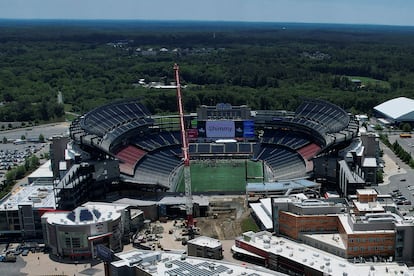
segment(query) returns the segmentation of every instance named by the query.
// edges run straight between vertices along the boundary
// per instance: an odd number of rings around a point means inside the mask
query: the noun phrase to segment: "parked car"
[[[24,249],[22,253],[22,256],[27,256],[29,253],[29,249]]]

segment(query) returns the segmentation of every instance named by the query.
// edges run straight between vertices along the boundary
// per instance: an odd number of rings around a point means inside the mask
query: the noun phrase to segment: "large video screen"
[[[213,121],[198,121],[197,126],[198,137],[217,138],[254,138],[254,121],[242,121],[220,120],[215,120]]]

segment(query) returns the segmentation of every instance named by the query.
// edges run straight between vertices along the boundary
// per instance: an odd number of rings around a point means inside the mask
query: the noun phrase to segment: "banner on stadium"
[[[206,137],[223,138],[234,138],[235,136],[235,125],[234,121],[228,120],[222,120],[218,121],[207,121],[206,124]]]
[[[197,127],[198,137],[205,138],[206,136],[206,121],[198,121],[197,123]]]
[[[217,120],[213,121],[197,121],[197,130],[192,130],[191,129],[192,133],[188,132],[188,137],[191,138],[228,138],[255,138],[254,125],[254,121],[250,120],[246,121]]]
[[[255,137],[254,126],[254,121],[243,121],[243,137],[246,138],[253,138]]]
[[[198,130],[196,129],[187,129],[187,134],[189,139],[194,139],[198,138]]]

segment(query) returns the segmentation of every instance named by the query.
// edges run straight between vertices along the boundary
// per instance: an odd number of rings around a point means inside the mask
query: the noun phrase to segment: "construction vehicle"
[[[189,146],[187,136],[184,118],[184,112],[183,108],[182,95],[180,81],[179,68],[178,64],[174,64],[174,68],[176,85],[177,103],[179,113],[180,125],[180,131],[182,146],[182,156],[184,164],[184,175],[185,191],[186,203],[185,203],[187,219],[187,227],[189,239],[194,239],[194,230],[193,207],[191,185],[190,162]]]

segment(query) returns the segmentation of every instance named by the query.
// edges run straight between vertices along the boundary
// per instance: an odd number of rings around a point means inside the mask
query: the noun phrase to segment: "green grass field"
[[[228,192],[244,192],[246,183],[246,171],[247,169],[248,182],[262,182],[262,162],[257,162],[241,160],[216,160],[215,163],[212,159],[207,161],[192,161],[190,166],[192,186],[192,192],[221,192],[219,191]],[[184,181],[182,177],[177,186],[177,192],[184,192]]]
[[[349,79],[357,79],[361,80],[362,85],[370,85],[374,86],[376,85],[383,88],[390,88],[390,84],[388,82],[371,78],[367,77],[357,76],[348,76]]]

